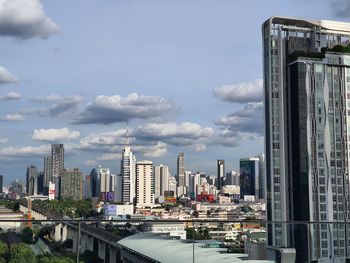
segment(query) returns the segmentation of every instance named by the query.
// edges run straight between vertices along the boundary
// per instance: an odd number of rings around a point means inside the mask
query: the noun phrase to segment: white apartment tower
[[[136,166],[136,159],[132,152],[130,147],[129,146],[125,146],[122,152],[121,159],[121,170],[120,170],[122,177],[122,201],[126,204],[131,204],[134,202],[135,194],[135,180],[136,170],[135,172]]]
[[[303,224],[290,225],[277,223],[268,225],[268,245],[274,249],[291,247],[296,249],[296,262],[343,263],[350,259],[348,226],[341,223],[349,220],[349,208],[350,108],[350,23],[319,20],[309,20],[280,17],[272,17],[263,24],[262,28],[264,77],[266,178],[267,220],[276,221],[318,221],[326,223],[307,225]],[[327,224],[328,220],[338,224]]]
[[[153,163],[150,161],[140,161],[136,163],[136,206],[139,207],[152,207],[154,204],[153,180]]]

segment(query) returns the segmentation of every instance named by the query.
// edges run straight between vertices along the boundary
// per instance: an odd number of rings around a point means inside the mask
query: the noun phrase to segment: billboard
[[[106,204],[104,207],[104,212],[105,216],[109,217],[116,216],[117,212],[117,205],[113,204]]]
[[[101,192],[100,195],[100,200],[103,201],[110,202],[114,202],[114,192]]]

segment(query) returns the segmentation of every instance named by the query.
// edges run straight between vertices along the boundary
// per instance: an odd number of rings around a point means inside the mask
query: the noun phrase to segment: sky
[[[127,141],[127,129],[131,147],[138,160],[150,160],[157,164],[169,165],[172,175],[176,174],[176,159],[179,151],[184,152],[186,170],[216,174],[216,159],[225,159],[226,170],[239,169],[239,159],[260,154],[264,151],[261,24],[273,15],[305,18],[350,21],[350,3],[345,0],[178,0],[59,0],[0,0],[0,174],[4,175],[5,185],[17,178],[24,179],[27,165],[34,165],[42,172],[44,157],[50,154],[51,143],[61,143],[65,144],[65,168],[78,167],[87,175],[98,163],[116,173],[120,171],[120,154]]]

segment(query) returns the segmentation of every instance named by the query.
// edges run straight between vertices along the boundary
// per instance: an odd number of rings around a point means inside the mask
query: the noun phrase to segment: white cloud
[[[14,38],[26,39],[34,37],[46,38],[53,34],[58,33],[60,30],[59,26],[49,18],[45,14],[42,4],[37,0],[0,0],[0,35],[3,36],[16,37]]]
[[[95,167],[97,165],[97,161],[93,160],[86,160],[85,163],[85,165],[92,167]]]
[[[76,118],[75,123],[78,124],[109,124],[119,122],[126,122],[132,119],[147,119],[161,116],[162,115],[175,109],[174,104],[169,100],[155,96],[150,96],[140,95],[136,93],[132,93],[125,97],[119,95],[109,96],[105,96],[103,95],[97,96],[94,102],[87,105],[83,112]]]
[[[7,121],[23,121],[24,119],[22,115],[20,114],[15,113],[13,114],[6,114],[4,119],[2,120]]]
[[[30,157],[34,155],[38,155],[41,156],[49,154],[51,149],[50,145],[42,145],[37,147],[33,146],[15,147],[12,146],[4,148],[0,148],[0,156],[5,157]]]
[[[0,85],[3,84],[17,83],[19,79],[15,76],[11,74],[8,70],[3,67],[0,66]],[[0,26],[1,28],[1,24]]]
[[[21,94],[17,92],[13,92],[15,91],[11,92],[10,92],[3,96],[0,96],[0,100],[5,100],[3,101],[12,100],[19,100],[21,98]]]
[[[237,84],[229,85],[223,85],[214,89],[214,95],[224,101],[236,103],[258,102],[262,101],[263,95],[263,79],[258,79],[252,82],[245,82]]]
[[[8,139],[6,138],[0,138],[0,144],[4,144],[8,142]]]
[[[80,135],[79,131],[69,130],[67,127],[60,129],[35,129],[33,134],[32,139],[36,140],[41,141],[55,142],[61,140],[71,140],[76,139],[80,137]]]

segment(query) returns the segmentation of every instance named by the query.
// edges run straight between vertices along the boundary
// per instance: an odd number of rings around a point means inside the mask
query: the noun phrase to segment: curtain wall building
[[[135,179],[136,172],[135,174],[136,164],[136,159],[132,152],[130,147],[129,146],[125,146],[122,152],[121,159],[121,167],[120,172],[122,176],[122,202],[126,203],[127,204],[131,204],[134,202],[135,196],[135,183],[136,177]]]
[[[263,38],[265,112],[265,133],[267,204],[267,220],[278,221],[330,221],[338,224],[314,224],[309,227],[302,225],[268,224],[268,245],[274,248],[291,247],[296,249],[297,262],[345,262],[350,258],[349,243],[349,232],[345,224],[340,224],[349,220],[349,183],[350,131],[350,47],[350,23],[316,20],[307,20],[279,17],[272,17],[264,23],[262,28]]]

